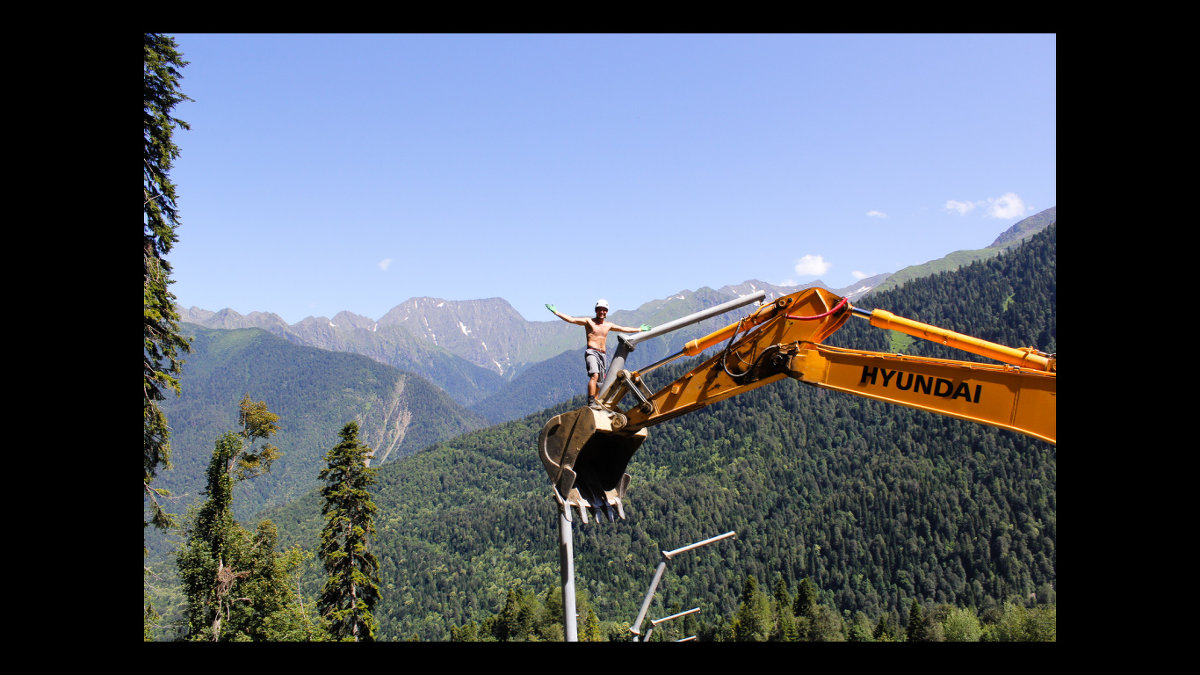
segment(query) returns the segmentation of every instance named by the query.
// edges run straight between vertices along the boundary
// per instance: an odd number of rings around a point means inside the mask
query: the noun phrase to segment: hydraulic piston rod
[[[761,302],[766,296],[765,290],[756,292],[666,323],[627,339],[624,335],[618,335],[618,349],[598,394],[599,399],[604,400],[606,394],[617,379],[619,373],[625,366],[626,357],[633,351],[638,343],[679,329],[715,316],[720,315],[754,302]]]
[[[1030,349],[1018,349],[1009,347],[895,315],[889,311],[878,309],[871,311],[854,307],[853,311],[856,316],[868,319],[873,327],[892,330],[1014,365],[1046,372],[1056,372],[1056,357]]]

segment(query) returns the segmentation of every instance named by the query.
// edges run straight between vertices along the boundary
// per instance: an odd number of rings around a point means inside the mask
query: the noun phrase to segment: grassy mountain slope
[[[1056,223],[1056,207],[1052,207],[1020,221],[1004,232],[986,248],[974,250],[962,250],[953,252],[939,259],[901,269],[890,276],[872,289],[872,294],[897,288],[913,280],[947,271],[952,271],[976,261],[991,258],[1016,245],[1050,225]]]
[[[629,467],[633,480],[627,504],[628,521],[576,527],[576,583],[588,592],[603,620],[632,620],[661,551],[736,529],[737,542],[679,557],[669,565],[651,614],[662,616],[671,607],[702,606],[702,624],[715,626],[734,610],[746,573],[766,581],[780,574],[792,585],[809,576],[838,609],[878,614],[903,608],[912,598],[982,608],[1013,598],[1051,594],[1056,580],[1056,447],[1017,434],[783,381],[656,427]],[[556,511],[534,443],[546,418],[581,404],[578,397],[567,404],[444,442],[383,468],[377,494],[379,535],[373,547],[381,563],[383,598],[376,610],[383,639],[446,639],[450,626],[496,613],[513,584],[540,592],[558,583]],[[1049,227],[1009,253],[875,296],[877,307],[1012,345],[1055,350],[1055,227]],[[312,493],[269,514],[280,527],[283,541],[313,548],[320,528],[319,497]],[[887,334],[854,320],[836,336],[858,348],[886,349]],[[693,362],[669,365],[654,374],[652,385],[668,382],[692,366]]]

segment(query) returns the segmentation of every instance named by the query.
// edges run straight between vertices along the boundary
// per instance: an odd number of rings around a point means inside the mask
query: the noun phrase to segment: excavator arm
[[[1030,348],[1015,349],[899,317],[882,310],[867,311],[852,307],[848,301],[822,289],[808,289],[775,300],[734,324],[687,344],[682,351],[636,372],[621,369],[611,386],[600,393],[601,409],[584,408],[551,418],[539,435],[539,452],[561,503],[578,507],[586,523],[588,507],[610,518],[624,517],[622,501],[631,480],[624,467],[647,436],[647,428],[786,377],[809,384],[1015,431],[1056,444],[1056,358]],[[820,344],[856,314],[876,326],[902,332],[1001,361],[1002,365],[919,357],[840,348]],[[726,347],[679,379],[652,393],[641,377],[677,357],[696,354],[724,342]],[[627,396],[633,400],[626,409],[620,407]]]

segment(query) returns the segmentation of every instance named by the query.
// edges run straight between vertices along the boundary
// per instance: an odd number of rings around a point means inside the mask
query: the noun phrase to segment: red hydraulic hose
[[[815,320],[824,318],[840,310],[843,306],[847,304],[847,298],[843,297],[839,303],[831,309],[821,314],[809,316],[786,315],[786,318],[798,320]]]

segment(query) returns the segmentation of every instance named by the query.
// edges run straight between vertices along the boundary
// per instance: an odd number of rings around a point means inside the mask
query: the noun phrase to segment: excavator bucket
[[[622,503],[631,479],[625,470],[631,457],[649,434],[644,428],[632,434],[614,431],[612,421],[614,413],[586,407],[553,417],[544,426],[539,436],[539,453],[559,500],[569,518],[571,505],[578,508],[584,523],[588,522],[587,508],[594,509],[597,519],[605,517],[610,521],[625,517]]]

